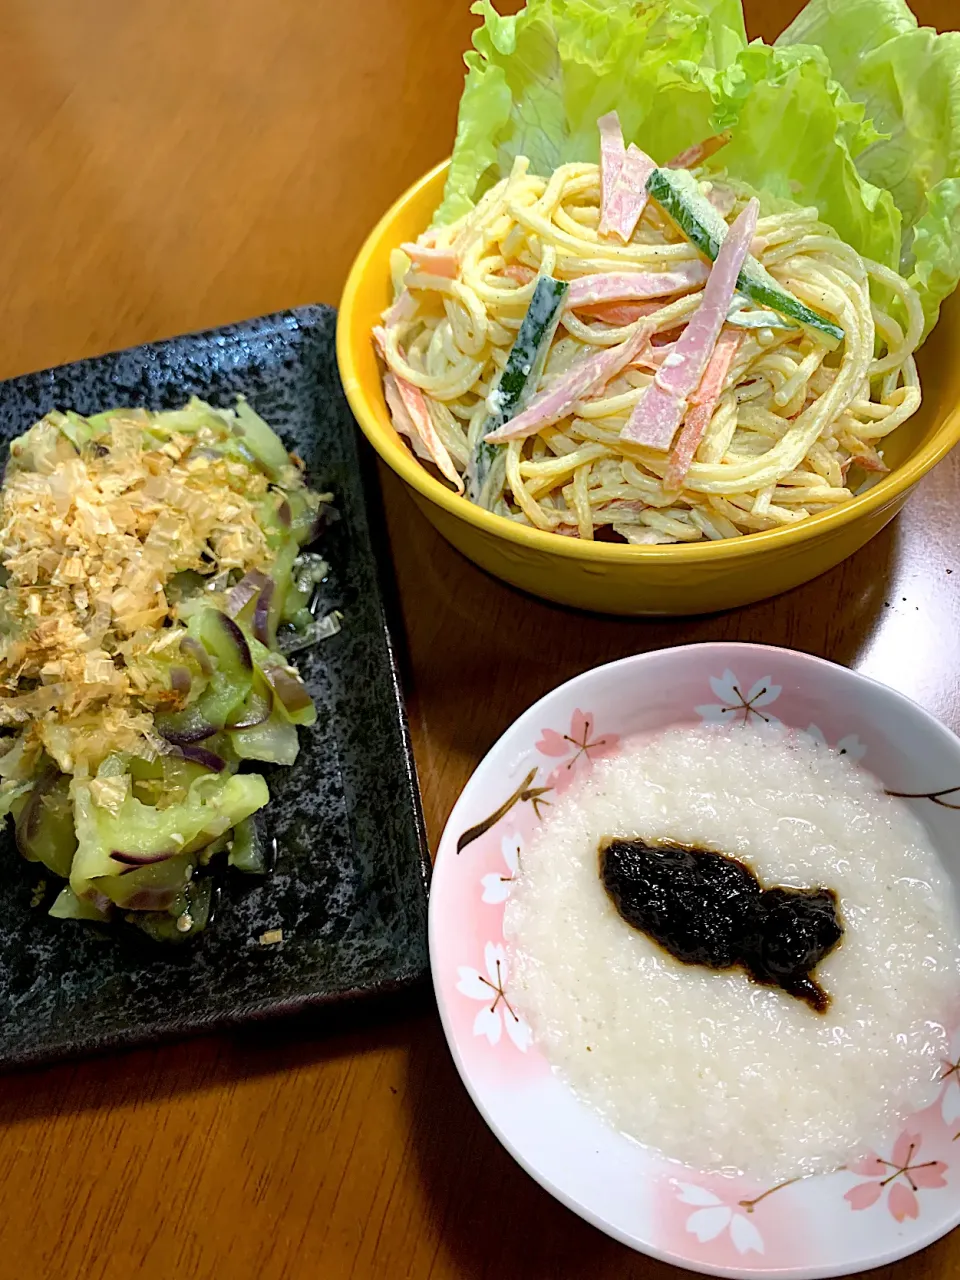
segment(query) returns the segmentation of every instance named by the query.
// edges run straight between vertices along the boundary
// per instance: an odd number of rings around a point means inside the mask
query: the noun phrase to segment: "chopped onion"
[[[203,747],[197,745],[187,744],[176,747],[176,753],[184,759],[208,769],[213,772],[220,773],[226,766],[226,762],[217,754]]]
[[[310,706],[312,702],[310,695],[298,674],[291,669],[278,666],[264,668],[264,675],[287,712],[295,713]]]
[[[252,629],[254,637],[262,644],[269,647],[270,643],[268,628],[270,609],[276,585],[272,579],[268,579],[261,590],[254,612]]]
[[[203,674],[208,676],[213,673],[213,665],[207,652],[203,645],[191,636],[184,636],[180,642],[181,651],[193,657],[197,662]]]
[[[217,732],[216,727],[212,725],[202,716],[195,705],[176,715],[176,723],[172,725],[158,722],[157,728],[162,738],[167,742],[178,748],[202,741]]]
[[[273,711],[273,694],[270,687],[257,689],[255,686],[247,703],[241,710],[241,718],[224,726],[229,731],[241,730],[254,727],[268,720]]]
[[[269,580],[266,575],[255,569],[250,571],[227,593],[225,608],[225,613],[231,618],[236,618],[243,609],[258,592],[263,590]]]
[[[253,664],[248,644],[240,628],[234,620],[220,611],[215,611],[220,624],[235,646],[241,666],[246,670],[252,669]],[[267,581],[272,585],[272,579]]]
[[[141,854],[115,850],[110,853],[110,858],[129,868],[134,869],[163,862],[168,860],[176,854],[172,851],[150,854]]]
[[[170,677],[171,689],[178,694],[185,694],[189,693],[192,683],[191,674],[187,668],[178,666],[173,666],[170,671]]]

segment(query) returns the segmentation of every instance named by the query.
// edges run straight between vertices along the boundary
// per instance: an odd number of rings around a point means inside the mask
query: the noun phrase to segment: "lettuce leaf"
[[[769,198],[816,205],[822,218],[862,254],[902,271],[921,294],[929,332],[943,300],[960,281],[960,35],[920,28],[904,0],[812,0],[772,48],[759,41],[747,44],[740,0],[531,0],[516,16],[500,17],[490,0],[476,0],[472,10],[483,18],[469,53],[455,147],[437,224],[459,218],[525,154],[533,172],[546,176],[563,162],[598,159],[597,117],[617,109],[628,141],[635,141],[659,163],[715,132],[730,128],[734,140],[708,163],[713,172],[725,171]]]
[[[516,16],[500,17],[489,0],[478,0],[471,9],[484,19],[464,60],[468,68],[452,162],[436,223],[451,222],[469,210],[484,191],[508,172],[516,155],[527,156],[533,172],[546,176],[563,162],[598,159],[597,118],[611,109],[618,109],[626,137],[636,139],[660,163],[711,133],[715,103],[708,73],[725,69],[747,44],[740,0],[652,0],[640,7],[635,0],[531,0]]]
[[[824,221],[860,253],[896,269],[900,257],[901,217],[889,192],[865,180],[858,170],[856,158],[877,143],[878,134],[862,110],[830,76],[830,67],[820,49],[809,47],[774,49],[759,42],[752,43],[720,77],[716,125],[732,128],[733,141],[707,163],[710,169],[723,170],[762,193],[799,203],[816,205]]]
[[[815,42],[826,53],[833,75],[855,101],[861,104],[882,135],[857,156],[858,170],[869,183],[889,189],[904,221],[900,268],[922,295],[928,330],[935,324],[942,300],[956,288],[960,275],[960,33],[921,28],[904,0],[812,0],[776,42],[780,48]]]

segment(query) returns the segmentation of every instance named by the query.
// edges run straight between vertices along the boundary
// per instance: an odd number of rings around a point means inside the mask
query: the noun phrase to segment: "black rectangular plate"
[[[9,443],[53,407],[89,413],[119,405],[173,408],[194,394],[225,407],[241,392],[306,463],[311,485],[332,491],[340,518],[321,542],[331,568],[325,605],[343,609],[343,631],[297,658],[319,711],[317,725],[300,733],[301,753],[293,768],[265,770],[272,798],[261,820],[278,853],[274,874],[263,881],[232,875],[225,882],[215,920],[195,943],[170,947],[48,917],[52,886],[40,908],[30,904],[43,868],[24,862],[15,849],[8,820],[0,837],[0,1066],[9,1066],[204,1030],[415,982],[427,973],[426,894],[429,869],[413,759],[377,570],[371,524],[379,510],[372,472],[358,454],[356,429],[340,387],[335,360],[335,311],[318,305],[152,344],[0,383],[0,460]],[[283,945],[260,946],[258,936],[282,928]]]

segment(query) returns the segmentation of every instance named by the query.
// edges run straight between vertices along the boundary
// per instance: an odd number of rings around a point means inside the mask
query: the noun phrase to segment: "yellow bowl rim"
[[[960,405],[955,405],[936,432],[915,454],[865,492],[832,509],[792,525],[733,538],[694,543],[639,546],[568,538],[510,521],[469,502],[429,474],[400,441],[380,436],[385,427],[393,428],[385,411],[373,401],[358,370],[349,335],[360,287],[380,244],[404,208],[450,166],[447,158],[411,185],[390,207],[368,235],[351,266],[340,302],[336,338],[336,349],[341,378],[347,398],[363,432],[380,456],[402,479],[427,500],[482,532],[534,550],[574,560],[612,564],[636,561],[659,561],[691,563],[725,560],[748,552],[787,548],[833,532],[896,501],[940,461],[960,441]]]

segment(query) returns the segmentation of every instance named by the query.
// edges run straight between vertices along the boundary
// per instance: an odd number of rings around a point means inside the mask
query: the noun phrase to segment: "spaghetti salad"
[[[920,390],[913,355],[925,325],[919,296],[898,273],[860,256],[809,208],[762,209],[734,261],[731,232],[756,203],[746,186],[703,169],[658,168],[635,147],[624,149],[615,114],[601,121],[601,163],[564,163],[547,179],[532,174],[524,157],[457,222],[428,231],[395,257],[398,296],[377,333],[393,422],[421,458],[473,501],[513,520],[560,534],[590,539],[600,534],[640,545],[718,539],[786,525],[848,500],[866,473],[885,472],[881,441],[920,407]],[[674,162],[696,165],[726,140],[718,138]]]

